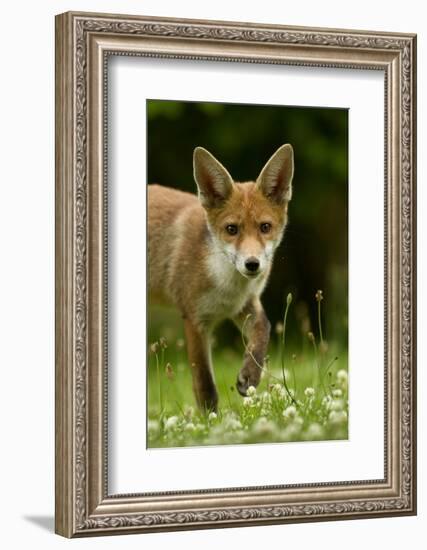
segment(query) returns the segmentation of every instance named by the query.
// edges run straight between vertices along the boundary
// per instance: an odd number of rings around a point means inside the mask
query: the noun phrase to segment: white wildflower
[[[214,411],[210,412],[208,417],[209,421],[215,421],[217,419],[217,415]]]
[[[341,389],[334,389],[332,392],[332,396],[335,398],[339,398],[342,397],[343,393]]]
[[[322,399],[322,405],[327,409],[325,410],[329,410],[332,400],[331,396],[329,394]]]
[[[336,411],[334,410],[330,412],[329,417],[329,421],[330,423],[335,425],[343,423],[345,423],[347,419],[347,413],[344,411]]]
[[[270,436],[275,433],[276,429],[275,423],[267,419],[266,417],[262,416],[255,422],[252,428],[253,433],[258,436]]]
[[[250,397],[244,397],[243,400],[243,406],[246,407],[251,407],[254,403],[253,399]]]
[[[315,393],[315,392],[314,388],[310,387],[307,387],[304,391],[304,393],[307,398],[311,398],[314,397]]]
[[[247,396],[251,397],[255,396],[256,392],[256,388],[252,385],[250,386],[249,386],[246,393],[247,393]]]
[[[309,425],[305,434],[305,438],[308,440],[319,440],[323,438],[324,434],[323,429],[320,424],[314,422]]]
[[[241,430],[242,426],[241,422],[236,418],[232,416],[230,416],[225,419],[224,424],[224,429],[228,431]]]
[[[285,441],[287,441],[300,438],[300,435],[302,423],[298,423],[293,421],[288,424],[288,425],[285,429],[281,431],[280,438]]]
[[[184,429],[185,431],[190,432],[194,432],[195,430],[195,426],[193,422],[189,422],[185,424]]]
[[[346,387],[348,383],[348,374],[346,370],[342,369],[337,372],[336,377],[338,384],[342,386],[342,387]]]
[[[296,408],[294,405],[290,405],[284,410],[282,414],[285,419],[294,419],[297,413]]]
[[[165,430],[168,430],[166,431],[172,430],[176,428],[179,422],[179,420],[177,416],[172,416],[165,420]]]
[[[266,405],[270,405],[272,401],[271,396],[267,391],[264,391],[261,395],[261,399],[263,404]]]
[[[158,434],[159,430],[159,423],[157,420],[151,419],[149,419],[147,425],[147,429],[149,436],[153,437],[154,436]]]
[[[286,392],[284,388],[281,384],[277,383],[272,387],[272,388],[271,392],[279,399],[283,400],[286,396]]]
[[[341,399],[333,399],[330,404],[330,410],[335,411],[340,411],[344,409],[344,401]]]

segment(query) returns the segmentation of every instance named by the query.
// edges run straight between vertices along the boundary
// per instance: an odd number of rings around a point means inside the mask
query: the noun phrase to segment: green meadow
[[[348,438],[348,389],[347,350],[344,344],[323,334],[321,320],[323,296],[316,292],[315,300],[318,308],[318,325],[315,330],[305,332],[308,324],[292,315],[292,295],[288,295],[283,320],[273,327],[268,355],[262,369],[261,382],[257,388],[250,387],[247,397],[242,397],[234,387],[246,346],[245,337],[231,326],[226,331],[235,331],[235,338],[232,344],[223,344],[213,338],[212,353],[215,376],[219,397],[217,413],[198,410],[193,396],[191,375],[179,320],[170,310],[154,309],[150,312],[149,325],[147,423],[148,447],[174,447],[189,446],[344,439]],[[298,323],[300,335],[287,345],[286,336],[290,322]]]

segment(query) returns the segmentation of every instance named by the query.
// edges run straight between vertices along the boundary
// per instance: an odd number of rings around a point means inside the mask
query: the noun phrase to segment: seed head
[[[157,353],[159,348],[159,343],[157,342],[155,342],[150,345],[150,349],[152,353]]]
[[[315,340],[313,332],[312,333],[311,331],[307,333],[308,339],[312,342],[316,341]]]
[[[288,306],[291,304],[292,300],[292,293],[288,293],[286,301]]]
[[[168,348],[167,347],[167,342],[165,337],[161,336],[159,340],[160,346],[164,349]]]
[[[315,298],[317,302],[319,302],[323,300],[323,292],[322,290],[318,290],[315,295]]]

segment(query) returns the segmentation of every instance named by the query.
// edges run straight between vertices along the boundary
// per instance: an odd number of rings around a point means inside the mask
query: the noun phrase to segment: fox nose
[[[254,273],[259,269],[259,267],[260,263],[258,259],[254,257],[249,257],[245,262],[245,266],[248,271]]]

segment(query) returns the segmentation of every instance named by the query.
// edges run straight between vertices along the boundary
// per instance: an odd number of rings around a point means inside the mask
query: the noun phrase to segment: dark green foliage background
[[[266,162],[278,147],[285,143],[292,143],[295,155],[294,193],[289,212],[289,222],[283,242],[276,253],[273,271],[262,300],[273,326],[283,316],[285,296],[291,291],[294,298],[288,332],[288,339],[299,347],[304,336],[301,324],[306,306],[312,327],[317,327],[314,295],[317,289],[322,289],[325,297],[323,304],[323,320],[325,338],[337,341],[343,346],[347,345],[348,281],[348,111],[344,109],[186,102],[147,100],[148,126],[148,181],[196,193],[196,187],[192,173],[192,153],[196,146],[204,146],[226,167],[236,181],[254,180]],[[231,332],[223,329],[221,337],[226,340]]]

